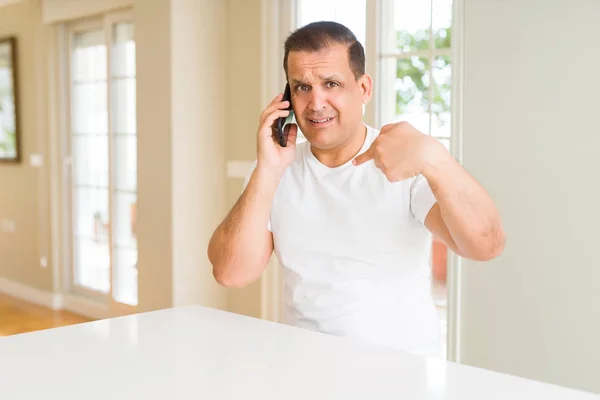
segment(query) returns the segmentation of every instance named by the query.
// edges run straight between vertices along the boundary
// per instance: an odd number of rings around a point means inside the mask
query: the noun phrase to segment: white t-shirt
[[[357,167],[350,162],[335,168],[327,167],[315,158],[308,142],[297,144],[296,158],[284,173],[275,193],[268,227],[273,232],[276,255],[283,270],[284,282],[284,322],[294,326],[357,339],[418,354],[440,355],[440,327],[430,289],[429,274],[431,235],[424,225],[424,219],[436,200],[425,178],[420,176],[391,184],[372,160]],[[359,154],[367,150],[380,131],[367,126],[367,138]]]

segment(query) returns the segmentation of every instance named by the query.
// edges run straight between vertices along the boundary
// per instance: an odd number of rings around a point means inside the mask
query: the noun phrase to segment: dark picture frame
[[[19,90],[17,54],[17,39],[13,36],[0,38],[0,164],[5,163],[19,163],[21,160],[21,153],[20,144],[21,138],[19,108]]]

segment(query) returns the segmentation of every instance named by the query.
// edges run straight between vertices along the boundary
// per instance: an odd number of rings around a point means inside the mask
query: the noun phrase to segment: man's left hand
[[[452,157],[439,141],[419,131],[406,121],[383,126],[380,133],[369,148],[353,160],[355,167],[372,159],[376,167],[382,171],[390,182],[401,181],[422,174],[431,166],[447,157]]]

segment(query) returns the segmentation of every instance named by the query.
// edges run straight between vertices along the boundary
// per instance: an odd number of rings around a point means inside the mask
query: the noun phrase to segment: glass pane
[[[132,23],[121,23],[113,26],[112,61],[111,81],[112,87],[111,101],[112,119],[112,128],[114,135],[114,157],[115,179],[113,201],[113,219],[114,223],[113,232],[114,251],[113,268],[113,295],[116,301],[131,305],[136,305],[138,296],[137,271],[137,241],[136,234],[137,212],[137,147],[136,98],[136,77],[134,27]]]
[[[113,295],[116,301],[131,305],[137,305],[138,291],[137,264],[138,258],[137,249],[129,249],[116,246],[114,249],[114,282]]]
[[[135,192],[137,188],[137,153],[136,151],[137,139],[135,135],[120,135],[115,137],[115,184],[114,186],[116,190],[124,191]]]
[[[412,124],[423,133],[429,133],[429,115],[428,110],[429,104],[428,93],[430,84],[429,61],[425,58],[412,57],[397,60],[397,78],[394,86],[396,91],[396,120],[405,120]]]
[[[120,23],[113,26],[112,62],[112,69],[111,73],[112,77],[132,77],[136,75],[135,45],[134,38],[134,25],[131,23]]]
[[[431,2],[428,0],[412,1],[406,0],[395,0],[393,4],[395,43],[395,48],[390,50],[394,52],[399,51],[403,52],[425,50],[429,48],[431,17]]]
[[[433,0],[433,15],[432,24],[434,35],[435,48],[451,48],[451,32],[452,10],[452,0]]]
[[[115,244],[121,247],[134,248],[137,246],[136,232],[137,214],[137,196],[134,194],[117,192],[113,198],[114,200],[114,230],[113,232],[114,236],[113,240]]]
[[[113,78],[112,83],[112,107],[113,113],[112,118],[113,132],[117,134],[127,133],[130,134],[135,134],[137,130],[136,121],[136,80],[134,76],[131,78]]]
[[[74,246],[74,280],[77,285],[93,290],[105,293],[109,291],[110,287],[110,258],[109,247],[107,241],[101,241],[91,240],[87,238],[75,238],[73,242]]]
[[[354,33],[358,40],[365,48],[366,32],[366,0],[300,0],[298,3],[298,26],[300,27],[312,22],[326,20],[338,22],[346,26]]]
[[[436,56],[434,60],[433,70],[434,92],[434,97],[432,103],[432,135],[448,137],[451,133],[450,118],[451,120],[451,65],[449,56]]]
[[[78,135],[73,137],[72,144],[73,163],[74,167],[75,184],[80,185],[87,185],[98,186],[108,188],[108,135]]]
[[[108,189],[97,189],[82,187],[76,187],[74,191],[74,210],[73,223],[75,235],[96,240],[107,240],[109,226],[108,193]]]
[[[72,88],[71,111],[71,131],[76,134],[89,133],[108,133],[107,92],[107,86],[106,82],[96,81],[92,82],[74,83]]]
[[[73,41],[71,74],[73,82],[106,80],[107,75],[106,70],[107,68],[106,47],[104,43],[104,33],[103,28],[74,34]]]
[[[448,111],[447,113],[432,114],[432,118],[431,135],[438,137],[451,137],[451,115]]]

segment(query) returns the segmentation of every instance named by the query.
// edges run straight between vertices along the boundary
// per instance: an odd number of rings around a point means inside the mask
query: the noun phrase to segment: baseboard
[[[111,313],[107,305],[69,294],[60,294],[42,290],[17,282],[0,277],[0,292],[23,301],[39,305],[54,310],[65,310],[92,319],[104,319],[114,317]]]
[[[33,303],[42,306],[55,310],[63,309],[63,305],[61,295],[39,289],[14,281],[3,278],[0,278],[0,292],[27,302]]]
[[[81,297],[68,294],[62,294],[63,309],[76,314],[95,320],[105,319],[114,317],[110,311],[107,305],[86,299]]]

